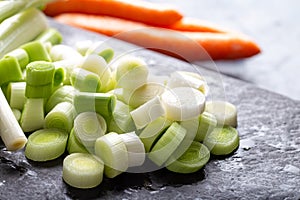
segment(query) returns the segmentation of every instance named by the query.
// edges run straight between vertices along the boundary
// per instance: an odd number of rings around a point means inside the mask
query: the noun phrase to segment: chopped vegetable
[[[209,133],[213,131],[213,129],[217,126],[217,122],[216,117],[212,114],[207,112],[203,112],[199,117],[199,126],[197,132],[197,134],[195,138],[195,141],[203,142],[203,141]]]
[[[67,133],[61,130],[55,129],[41,129],[34,132],[28,137],[28,141],[26,145],[25,152],[25,156],[29,159],[35,161],[47,161],[55,159],[62,155],[65,151],[66,146],[68,137]]]
[[[19,64],[16,58],[12,57],[5,57],[0,60],[0,86],[5,85],[3,84],[8,84],[9,82],[20,81],[23,79],[22,72]]]
[[[84,13],[102,15],[108,15],[121,18],[133,20],[155,25],[168,25],[172,24],[182,18],[182,14],[174,8],[168,5],[162,4],[157,4],[146,1],[115,0],[88,0],[84,1],[84,7],[81,0],[66,0],[64,1],[58,1],[51,3],[46,6],[45,12],[47,15],[54,16],[63,13],[67,12],[72,13]]]
[[[96,93],[80,92],[76,92],[74,98],[74,102],[73,102],[77,113],[79,113],[89,111],[95,111],[99,114],[106,118],[106,117],[110,117],[115,107],[116,102],[116,98],[114,94],[104,93]]]
[[[26,66],[29,62],[29,57],[27,53],[24,49],[19,48],[17,49],[16,49],[6,54],[4,57],[12,57],[16,58],[16,59],[18,62],[22,70],[25,69]]]
[[[208,162],[210,157],[210,153],[206,146],[198,142],[194,141],[193,141],[191,145],[185,152],[185,153],[172,163],[165,167],[169,170],[178,173],[185,173],[183,174],[191,173],[195,172],[199,170]]]
[[[34,8],[30,8],[16,14],[11,17],[4,20],[0,25],[0,58],[9,52],[17,48],[21,45],[33,40],[37,36],[48,28],[48,24],[46,18],[40,10]],[[34,23],[34,29],[32,26]]]
[[[162,104],[159,96],[157,96],[155,97],[139,107],[132,111],[130,113],[137,129],[141,129],[143,128],[153,121],[159,117],[163,116],[166,113]]]
[[[25,50],[27,53],[29,58],[29,62],[38,61],[46,61],[50,62],[51,60],[50,56],[47,50],[44,45],[41,41],[34,41],[27,43],[21,46],[21,48]]]
[[[26,82],[10,82],[8,85],[8,98],[10,107],[13,108],[21,110],[23,110],[24,105],[26,100],[25,93]]]
[[[97,157],[93,155],[86,153],[74,153],[70,155],[69,155],[64,159],[63,164],[63,174],[62,176],[64,181],[68,184],[74,187],[84,189],[91,188],[95,187],[101,183],[103,178],[103,174],[104,166],[102,161]]]
[[[72,129],[69,135],[68,141],[67,144],[67,150],[69,154],[76,153],[89,153],[89,152],[83,144],[79,141],[78,140],[75,135],[74,130],[75,129]]]
[[[128,167],[131,167],[140,166],[144,163],[146,155],[145,152],[144,145],[141,141],[139,137],[137,136],[135,132],[132,132],[128,133],[118,135],[122,138],[122,139],[126,146],[127,151],[128,155]]]
[[[2,139],[8,151],[13,151],[21,149],[26,145],[27,139],[19,124],[14,115],[0,87],[0,134]]]
[[[94,149],[94,147],[96,139],[102,136],[106,133],[107,129],[107,127],[105,119],[100,115],[94,112],[83,112],[76,116],[75,120],[74,121],[74,132],[76,137],[85,147]]]
[[[217,120],[217,124],[221,126],[226,125],[233,126],[231,127],[236,127],[237,125],[237,111],[236,107],[232,104],[228,102],[224,101],[208,101],[207,103],[206,101],[205,110],[206,112],[211,113],[215,116]]]
[[[211,152],[212,154],[217,155],[227,155],[231,153],[238,147],[239,143],[239,138],[238,131],[234,128],[230,126],[225,126],[223,127],[218,127],[216,128],[204,139],[203,144],[205,144]]]
[[[71,83],[73,87],[82,92],[99,92],[101,87],[101,84],[100,77],[96,74],[87,70],[79,68],[77,68],[73,70],[71,74]]]
[[[117,133],[111,132],[97,139],[95,145],[95,154],[101,158],[103,160],[105,165],[104,170],[104,174],[109,178],[113,178],[122,173],[126,171],[128,167],[128,155],[126,146],[123,140]]]
[[[68,133],[71,131],[75,117],[75,109],[72,103],[68,102],[62,102],[58,104],[46,115],[45,120],[45,128],[54,128],[61,129],[67,132]]]
[[[43,43],[45,43],[49,42],[53,45],[57,45],[61,43],[62,41],[62,37],[61,33],[56,30],[57,29],[52,28],[48,28],[47,30],[43,32],[36,38],[34,39]]]
[[[43,128],[44,124],[44,99],[42,98],[27,98],[23,109],[21,118],[20,123],[22,128],[24,132],[30,132]]]
[[[176,87],[178,88],[173,88],[169,90],[167,90],[161,95],[161,99],[162,103],[165,108],[166,112],[166,117],[172,120],[183,121],[188,120],[194,118],[198,116],[203,112],[205,105],[205,98],[204,94],[200,92],[200,91],[190,87]]]
[[[172,124],[161,137],[156,143],[148,155],[149,158],[158,166],[162,166],[169,158],[175,151],[180,145],[186,135],[186,129],[184,128],[176,122],[173,122]]]
[[[105,44],[105,42],[97,42],[89,46],[85,52],[85,55],[94,54],[96,54],[104,58],[107,63],[109,63],[113,58],[114,54],[114,50],[110,47]]]

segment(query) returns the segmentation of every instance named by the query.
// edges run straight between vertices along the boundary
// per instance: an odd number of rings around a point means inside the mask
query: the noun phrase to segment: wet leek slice
[[[84,189],[91,188],[95,187],[101,183],[103,179],[103,174],[104,166],[102,161],[97,157],[91,154],[83,153],[74,153],[70,155],[69,155],[64,159],[63,164],[63,180],[68,184],[71,186]]]
[[[195,172],[199,170],[209,161],[210,157],[210,153],[207,147],[199,142],[193,141],[189,148],[185,151],[185,153],[172,163],[166,167],[169,170],[178,173],[185,173],[183,174],[191,173]]]
[[[233,152],[239,145],[239,138],[238,131],[234,128],[230,126],[226,126],[222,127],[216,127],[205,139],[203,143],[208,147],[212,154],[217,155],[227,155]]]
[[[55,129],[41,129],[39,130],[34,132],[28,137],[28,141],[25,150],[25,156],[29,159],[35,161],[47,161],[55,159],[62,155],[65,151],[68,138],[68,133],[65,132],[61,130]]]

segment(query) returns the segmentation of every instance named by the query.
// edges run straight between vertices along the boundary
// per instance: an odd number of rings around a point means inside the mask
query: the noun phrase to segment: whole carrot
[[[70,12],[91,14],[112,16],[142,22],[147,24],[163,26],[170,25],[181,19],[183,17],[181,13],[174,8],[170,6],[163,4],[157,4],[140,0],[61,0],[59,1],[55,1],[47,5],[44,11],[47,15],[51,16],[55,16],[59,14]]]
[[[214,59],[235,59],[249,57],[259,53],[260,49],[257,44],[250,39],[243,35],[234,33],[228,33],[192,32],[180,31],[148,26],[144,24],[118,18],[97,15],[75,14],[68,13],[70,14],[62,14],[54,18],[60,22],[92,31],[110,36],[147,48],[151,49],[189,61],[206,60],[211,58]]]

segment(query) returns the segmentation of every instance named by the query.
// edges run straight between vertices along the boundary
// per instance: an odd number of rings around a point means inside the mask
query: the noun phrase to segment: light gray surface
[[[262,50],[261,54],[248,59],[237,61],[216,62],[219,69],[222,72],[246,81],[251,82],[259,86],[278,93],[300,100],[300,28],[299,24],[300,14],[299,10],[300,6],[300,1],[296,0],[288,0],[284,1],[280,0],[223,0],[190,0],[186,1],[180,0],[148,0],[154,2],[162,2],[175,5],[185,16],[203,19],[216,24],[220,26],[238,31],[248,35],[258,43]]]

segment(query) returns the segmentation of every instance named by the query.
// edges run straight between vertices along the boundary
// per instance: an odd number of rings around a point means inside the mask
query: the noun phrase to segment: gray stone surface
[[[213,157],[203,169],[193,174],[183,175],[172,173],[164,169],[147,173],[125,173],[113,179],[105,178],[102,184],[94,189],[84,190],[75,189],[65,184],[62,179],[62,157],[53,161],[44,163],[35,163],[26,159],[23,152],[7,152],[1,142],[0,147],[0,199],[283,199],[300,199],[300,102],[292,100],[281,95],[266,91],[255,86],[202,68],[193,66],[178,60],[148,51],[142,50],[118,41],[110,41],[113,47],[123,52],[135,49],[134,53],[144,57],[156,73],[165,74],[175,69],[196,70],[207,78],[211,91],[210,99],[225,99],[236,105],[238,109],[238,129],[241,139],[239,148],[231,155],[224,157]],[[51,25],[56,27],[63,33],[66,44],[74,45],[76,41],[87,39],[96,41],[107,38],[104,37],[51,22]]]

